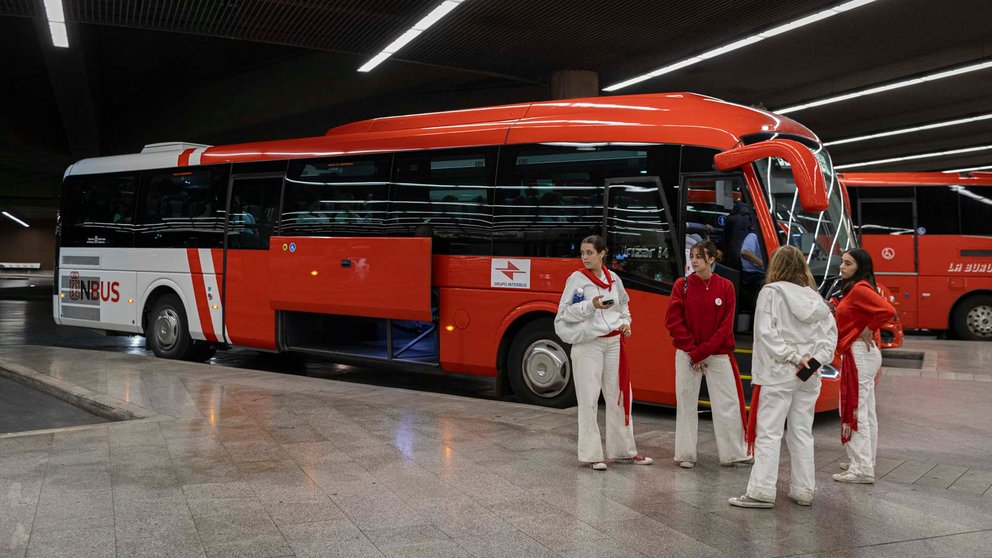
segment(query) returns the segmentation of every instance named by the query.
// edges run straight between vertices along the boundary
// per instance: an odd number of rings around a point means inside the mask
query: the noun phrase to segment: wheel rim
[[[975,335],[981,337],[992,337],[992,306],[988,305],[977,305],[968,312],[966,319],[967,326],[970,332]]]
[[[172,349],[178,341],[181,322],[178,313],[174,310],[170,308],[163,308],[155,318],[154,333],[156,342],[160,348],[167,351]]]
[[[523,378],[530,391],[541,398],[553,398],[561,394],[567,387],[571,377],[571,371],[567,353],[563,347],[556,342],[548,340],[540,340],[530,345],[524,353],[522,364]]]

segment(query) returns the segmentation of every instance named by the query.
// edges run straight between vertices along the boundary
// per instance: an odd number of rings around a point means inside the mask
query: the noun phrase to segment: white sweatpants
[[[619,383],[619,359],[620,341],[618,335],[573,345],[570,353],[572,362],[578,408],[578,460],[582,462],[604,462],[603,450],[598,423],[599,395],[603,394],[606,410],[606,452],[609,459],[633,457],[637,455],[632,423],[625,425],[624,407],[618,403],[620,394]]]
[[[869,349],[861,340],[855,341],[851,349],[858,370],[859,386],[857,414],[858,430],[853,432],[851,438],[845,447],[850,461],[849,471],[861,475],[874,476],[874,469],[877,450],[878,432],[878,425],[875,402],[875,378],[881,366],[882,358],[879,348],[874,346]]]
[[[784,432],[791,459],[791,482],[790,495],[797,499],[812,500],[815,486],[814,440],[812,430],[816,403],[822,384],[817,374],[805,382],[795,377],[782,384],[761,386],[758,405],[754,454],[755,462],[752,468],[746,494],[754,499],[769,502],[775,501],[781,442]],[[789,427],[785,431],[786,421]]]
[[[706,377],[719,459],[723,463],[746,459],[746,447],[736,380],[728,355],[713,355],[704,360],[707,366]],[[698,400],[703,374],[692,368],[688,354],[681,350],[676,350],[676,399],[677,407],[675,449],[674,459],[678,462],[686,461],[697,462],[698,416]]]

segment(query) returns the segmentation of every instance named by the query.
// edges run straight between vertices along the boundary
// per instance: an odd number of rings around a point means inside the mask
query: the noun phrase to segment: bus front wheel
[[[524,402],[537,405],[560,408],[574,406],[576,401],[571,362],[569,356],[570,346],[561,341],[555,333],[552,319],[540,319],[526,325],[514,338],[510,346],[507,362],[508,379],[516,395]]]
[[[186,314],[180,299],[174,293],[163,296],[156,301],[149,320],[149,328],[147,333],[150,345],[155,355],[161,358],[184,360],[194,360],[201,352],[200,348],[190,336]]]
[[[992,296],[986,295],[975,295],[964,300],[956,310],[954,316],[954,328],[959,338],[966,340],[992,340]]]

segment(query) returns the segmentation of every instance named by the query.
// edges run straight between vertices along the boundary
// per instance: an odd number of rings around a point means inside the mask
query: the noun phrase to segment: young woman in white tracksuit
[[[689,251],[693,273],[675,282],[666,315],[666,325],[676,347],[675,376],[677,410],[674,460],[683,468],[693,468],[697,460],[698,400],[702,379],[705,374],[710,399],[716,445],[721,465],[728,466],[747,462],[744,441],[745,407],[740,375],[733,354],[735,343],[733,328],[735,316],[735,289],[730,281],[713,273],[712,268],[722,255],[712,241],[699,241]]]
[[[753,448],[755,461],[745,495],[729,499],[730,505],[752,508],[771,508],[775,500],[781,441],[787,421],[788,427],[785,436],[791,459],[791,484],[788,498],[801,505],[811,505],[815,487],[814,442],[812,431],[815,406],[820,390],[820,378],[815,372],[804,381],[796,373],[805,369],[812,358],[821,363],[830,363],[837,340],[837,328],[829,307],[816,290],[814,281],[801,251],[793,246],[783,246],[774,251],[766,277],[766,283],[759,294],[756,304],[752,369],[753,389],[747,441]]]
[[[600,236],[594,235],[583,239],[580,248],[583,267],[568,277],[555,321],[556,334],[564,341],[572,345],[570,353],[578,407],[578,461],[590,464],[594,470],[607,470],[597,421],[599,396],[602,391],[606,404],[606,457],[617,463],[650,464],[653,460],[637,453],[630,416],[631,388],[623,340],[631,335],[629,298],[619,277],[604,266],[603,261],[607,253],[606,243]]]

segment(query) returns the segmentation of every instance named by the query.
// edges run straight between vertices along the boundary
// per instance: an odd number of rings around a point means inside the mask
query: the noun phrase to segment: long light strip
[[[402,48],[466,0],[446,0],[437,6],[426,16],[409,29],[402,34],[380,52],[358,69],[359,72],[369,72]]]
[[[44,3],[47,18],[54,47],[68,48],[69,46],[65,21],[64,12],[61,0],[45,0]]]
[[[964,124],[979,121],[992,119],[992,113],[988,113],[983,115],[931,124],[924,125],[861,136],[827,142],[822,145],[829,146],[862,141],[903,134],[933,129]]]
[[[947,170],[941,172],[945,173],[956,173],[976,171],[987,170],[992,170],[992,165],[983,165],[985,166],[980,166]]]
[[[841,165],[835,165],[834,168],[838,170],[848,168],[869,166],[904,161],[937,157],[988,150],[992,150],[992,145],[979,146],[938,152],[926,153],[886,159],[877,160]]]
[[[761,41],[765,39],[797,29],[847,11],[856,8],[872,3],[877,0],[852,0],[828,9],[773,28],[767,31],[733,42],[729,44],[633,78],[605,87],[603,91],[612,92],[695,64],[699,62],[713,58]]]
[[[905,80],[823,99],[780,109],[771,111],[780,114],[785,114],[811,108],[844,101],[856,98],[875,94],[929,82],[985,69],[992,68],[992,61],[988,61],[950,70],[943,71],[913,79]]]
[[[30,227],[30,225],[18,218],[12,215],[6,211],[2,211],[1,213],[5,216],[14,221],[25,227]]]

